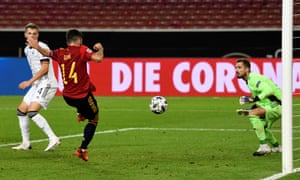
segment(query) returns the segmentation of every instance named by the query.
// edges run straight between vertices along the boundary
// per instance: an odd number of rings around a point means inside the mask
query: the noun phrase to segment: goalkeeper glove
[[[254,99],[252,97],[248,96],[241,96],[239,100],[240,105],[248,104],[254,102]]]

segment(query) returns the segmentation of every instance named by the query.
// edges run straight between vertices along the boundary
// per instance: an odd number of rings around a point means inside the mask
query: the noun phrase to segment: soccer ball
[[[151,111],[156,114],[160,114],[164,113],[167,109],[167,105],[168,106],[166,98],[165,98],[162,96],[155,96],[151,98],[151,101],[149,105]]]

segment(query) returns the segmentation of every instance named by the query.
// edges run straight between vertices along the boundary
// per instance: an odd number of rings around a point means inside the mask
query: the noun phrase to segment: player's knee
[[[39,113],[36,111],[29,111],[28,114],[29,117],[32,118]]]
[[[93,118],[95,119],[89,120],[89,123],[94,124],[96,127],[98,125],[99,117],[98,119],[98,114]]]
[[[26,116],[27,113],[25,112],[20,111],[22,110],[17,109],[17,116]]]
[[[96,126],[98,125],[98,121],[93,120],[89,120],[89,122],[87,122]]]

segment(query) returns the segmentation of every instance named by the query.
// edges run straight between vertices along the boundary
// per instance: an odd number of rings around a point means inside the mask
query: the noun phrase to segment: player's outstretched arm
[[[39,40],[31,39],[33,38],[29,39],[31,38],[27,39],[27,45],[39,51],[42,55],[47,56],[49,57],[50,55],[50,50],[48,49],[43,48],[39,46],[38,41]]]

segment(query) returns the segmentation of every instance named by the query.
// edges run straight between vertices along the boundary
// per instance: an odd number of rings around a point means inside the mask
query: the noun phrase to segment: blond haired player
[[[18,146],[11,148],[17,150],[27,150],[31,149],[30,138],[30,134],[29,121],[30,117],[36,125],[48,136],[49,140],[49,144],[43,151],[48,151],[54,149],[60,142],[59,138],[55,134],[49,125],[47,121],[39,112],[41,108],[46,109],[48,104],[52,100],[55,95],[57,88],[57,82],[53,71],[52,62],[51,58],[46,57],[41,54],[35,49],[27,45],[24,50],[26,56],[32,73],[32,77],[28,80],[23,81],[19,85],[19,89],[24,89],[31,86],[26,94],[23,99],[17,110],[17,116],[19,120],[19,124],[21,131],[22,139],[22,143]],[[30,39],[29,38],[38,40],[39,34],[39,27],[32,23],[30,23],[25,26],[25,31],[24,35],[26,39]],[[39,41],[39,45],[49,50],[49,47],[44,43]]]

